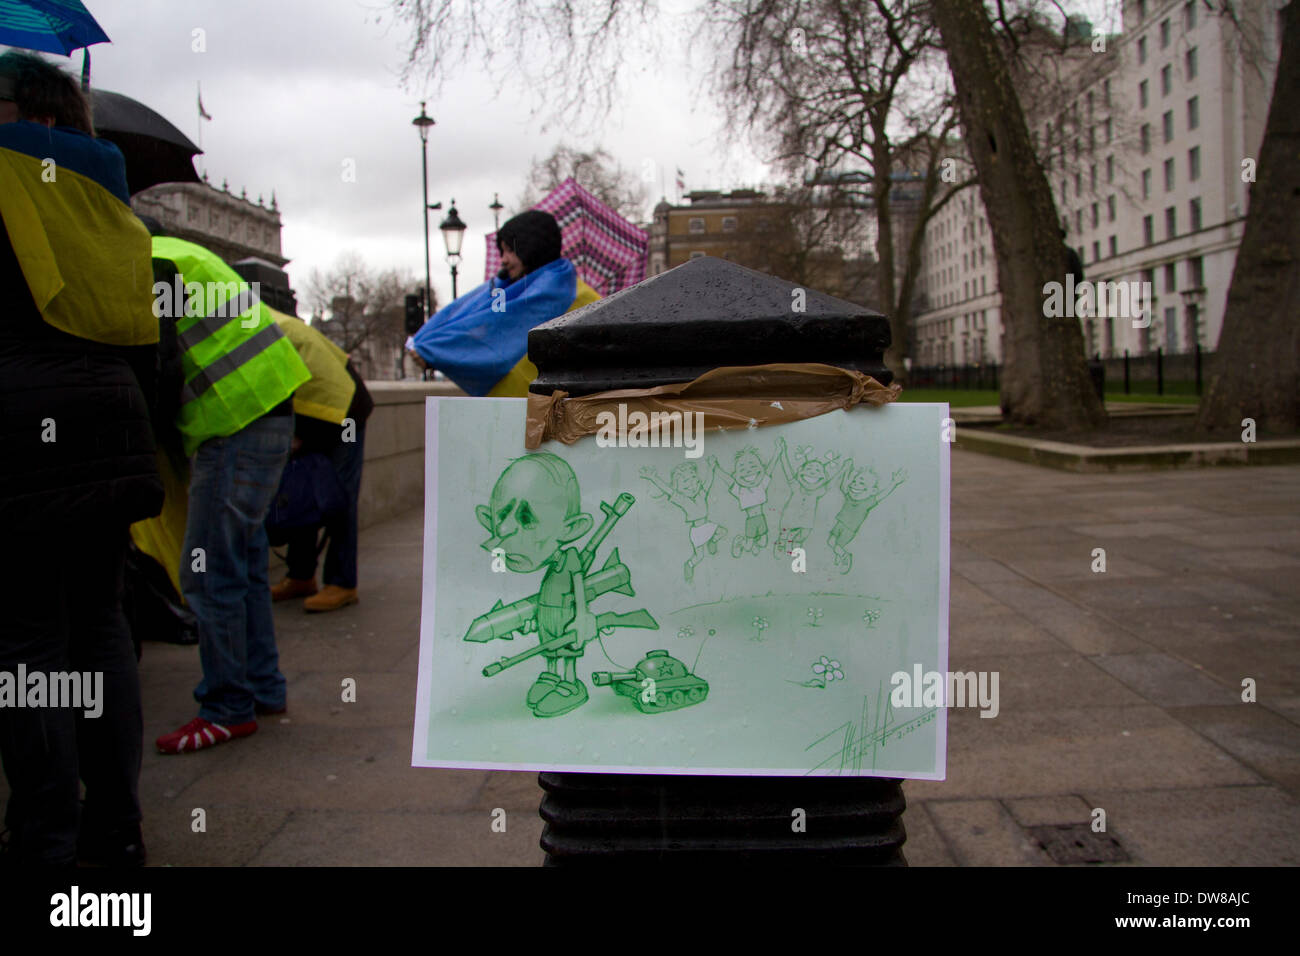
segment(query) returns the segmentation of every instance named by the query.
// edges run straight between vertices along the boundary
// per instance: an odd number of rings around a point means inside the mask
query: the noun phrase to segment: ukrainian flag
[[[22,121],[0,125],[0,215],[38,311],[48,324],[66,333],[107,345],[128,346],[151,344],[159,340],[158,319],[153,315],[151,248],[149,232],[130,209],[123,156],[115,145],[75,130]]]
[[[601,297],[579,278],[571,262],[561,257],[509,283],[495,277],[440,310],[413,336],[413,348],[432,367],[441,371],[471,396],[524,397],[538,370],[527,358],[527,334],[533,327],[597,300]]]

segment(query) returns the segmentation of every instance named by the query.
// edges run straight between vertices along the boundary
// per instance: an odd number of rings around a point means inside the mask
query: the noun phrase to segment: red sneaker
[[[177,731],[161,736],[155,741],[160,754],[176,754],[204,749],[236,738],[249,736],[259,728],[255,720],[227,727],[200,718],[196,718]]]

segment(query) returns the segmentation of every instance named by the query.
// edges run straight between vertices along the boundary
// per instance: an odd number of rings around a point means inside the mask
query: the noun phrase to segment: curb
[[[989,433],[978,428],[956,428],[956,447],[1025,463],[1080,473],[1103,473],[1164,470],[1232,465],[1271,465],[1300,463],[1300,440],[1291,439],[1241,443],[1232,442],[1104,448]]]

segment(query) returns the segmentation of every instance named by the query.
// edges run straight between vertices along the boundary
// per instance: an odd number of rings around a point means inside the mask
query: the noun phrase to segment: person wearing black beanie
[[[498,230],[496,242],[502,257],[502,267],[497,277],[504,281],[513,281],[560,258],[562,243],[561,230],[555,218],[549,213],[538,210],[529,210],[510,219]]]

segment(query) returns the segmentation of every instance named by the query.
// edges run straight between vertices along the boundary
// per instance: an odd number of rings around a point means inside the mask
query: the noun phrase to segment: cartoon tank
[[[674,710],[701,702],[707,695],[709,687],[706,681],[692,674],[682,662],[670,656],[666,649],[651,650],[632,670],[619,672],[592,672],[592,680],[596,686],[612,686],[616,693],[632,698],[634,705],[643,713],[660,713]]]

